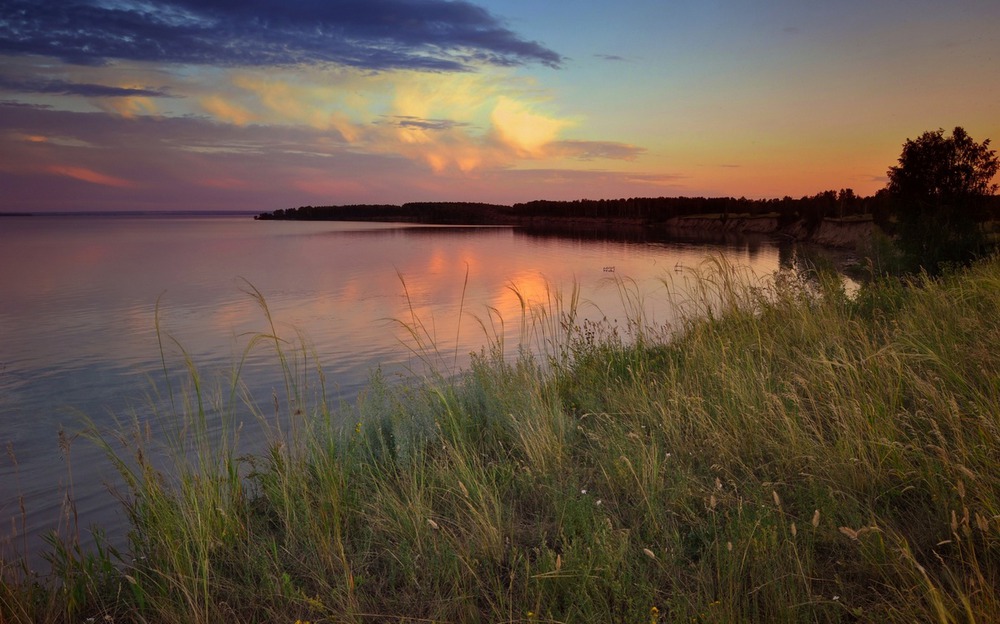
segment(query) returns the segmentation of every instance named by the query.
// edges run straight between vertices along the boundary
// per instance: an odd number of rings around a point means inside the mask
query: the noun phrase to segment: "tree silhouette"
[[[894,201],[896,218],[898,222],[900,246],[913,269],[921,268],[935,274],[946,264],[966,263],[984,251],[986,239],[981,225],[987,200],[999,188],[993,181],[1000,167],[995,151],[989,149],[990,139],[977,143],[960,127],[956,127],[948,138],[942,129],[926,132],[915,140],[907,139],[897,165],[889,169],[887,191]]]

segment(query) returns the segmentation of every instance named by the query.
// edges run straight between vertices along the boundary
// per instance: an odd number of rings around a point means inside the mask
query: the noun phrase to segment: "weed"
[[[1000,304],[1000,259],[934,280],[870,282],[852,299],[827,284],[785,278],[766,288],[718,262],[689,277],[688,299],[670,291],[687,315],[675,328],[650,327],[632,283],[617,282],[633,318],[624,325],[580,320],[578,292],[521,302],[519,349],[504,343],[504,320],[488,309],[481,322],[488,343],[465,370],[457,370],[455,353],[438,353],[433,329],[415,315],[403,324],[425,369],[405,381],[389,383],[377,370],[356,404],[333,410],[323,397],[307,397],[310,351],[270,329],[250,344],[274,349],[287,380],[273,417],[233,386],[212,394],[189,362],[190,384],[177,398],[174,429],[161,431],[171,461],[156,465],[141,424],[116,432],[90,431],[125,477],[131,532],[130,553],[84,553],[69,543],[51,542],[54,578],[30,577],[5,557],[0,619],[54,621],[100,613],[122,621],[495,621],[722,622],[989,621],[1000,609]],[[249,456],[238,453],[239,419],[249,414],[270,432],[267,450]]]

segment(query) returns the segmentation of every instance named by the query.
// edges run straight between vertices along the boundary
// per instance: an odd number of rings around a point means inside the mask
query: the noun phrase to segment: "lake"
[[[168,397],[190,379],[184,362],[192,361],[207,384],[226,382],[256,335],[273,331],[254,290],[263,297],[276,331],[292,353],[313,353],[324,371],[328,399],[351,402],[363,388],[376,366],[389,376],[421,372],[413,339],[399,321],[423,328],[425,340],[436,348],[435,363],[448,372],[458,371],[489,340],[483,326],[503,335],[507,352],[516,353],[523,304],[543,305],[579,286],[581,318],[626,325],[627,312],[618,286],[625,283],[640,292],[646,322],[662,328],[677,322],[676,299],[691,282],[691,270],[717,255],[760,276],[770,276],[779,266],[779,247],[761,240],[719,245],[535,235],[510,227],[445,227],[360,223],[256,221],[247,216],[138,215],[0,218],[0,441],[7,450],[0,459],[0,548],[36,551],[41,535],[67,525],[64,502],[70,495],[83,528],[98,523],[120,544],[126,523],[107,485],[117,482],[110,464],[92,442],[76,436],[87,417],[102,428],[170,413]],[[250,350],[240,376],[257,405],[267,405],[283,393],[283,378],[273,349],[263,343]],[[255,417],[248,407],[242,440],[254,451],[264,444],[254,433]]]

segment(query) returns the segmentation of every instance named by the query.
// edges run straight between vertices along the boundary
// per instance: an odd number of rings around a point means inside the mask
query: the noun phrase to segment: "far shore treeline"
[[[508,205],[466,202],[416,202],[399,205],[373,204],[310,206],[277,210],[260,214],[256,218],[264,220],[346,220],[407,222],[441,224],[470,224],[521,225],[540,220],[605,220],[650,225],[662,224],[676,218],[709,215],[724,219],[731,216],[778,216],[789,222],[802,221],[817,223],[825,218],[864,217],[877,219],[888,214],[889,202],[884,191],[869,197],[857,196],[851,188],[838,191],[831,190],[801,198],[768,199],[685,197],[632,198],[564,201],[539,200]]]
[[[802,224],[811,230],[827,219],[870,220],[884,229],[890,226],[893,208],[892,198],[884,189],[871,196],[859,196],[849,189],[829,190],[811,196],[758,199],[723,197],[666,197],[560,201],[538,200],[510,205],[469,202],[413,202],[401,204],[310,205],[264,212],[254,218],[261,220],[304,220],[395,222],[428,224],[507,225],[529,225],[583,222],[604,222],[648,226],[667,225],[687,217],[708,217],[723,220],[733,217],[769,217],[778,219],[778,227]],[[1000,197],[992,196],[987,203],[986,215],[992,220],[1000,214]]]

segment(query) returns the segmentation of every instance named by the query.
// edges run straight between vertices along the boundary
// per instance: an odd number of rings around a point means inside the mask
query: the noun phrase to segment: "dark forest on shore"
[[[341,221],[393,222],[452,225],[489,225],[540,226],[577,225],[586,222],[628,226],[668,226],[682,218],[697,217],[725,221],[732,218],[750,219],[764,217],[776,219],[777,229],[783,229],[798,224],[812,232],[823,220],[872,221],[883,230],[892,230],[894,204],[892,197],[884,189],[871,196],[857,196],[851,188],[838,191],[829,190],[797,199],[790,197],[768,199],[685,197],[632,198],[564,201],[538,200],[510,205],[470,202],[413,202],[401,204],[310,205],[264,212],[254,217],[261,220]],[[982,220],[995,220],[1000,213],[1000,196],[992,196],[986,201],[980,216]]]
[[[676,218],[694,216],[711,216],[723,219],[730,217],[776,216],[788,223],[801,220],[815,224],[825,218],[874,218],[877,222],[888,213],[889,199],[883,192],[867,197],[858,196],[850,188],[838,191],[831,190],[798,199],[791,198],[771,199],[680,197],[633,198],[561,201],[541,200],[507,205],[467,202],[416,202],[399,205],[373,204],[310,206],[277,210],[260,214],[257,219],[387,221],[444,224],[522,225],[541,220],[597,220],[650,225],[662,224]]]

